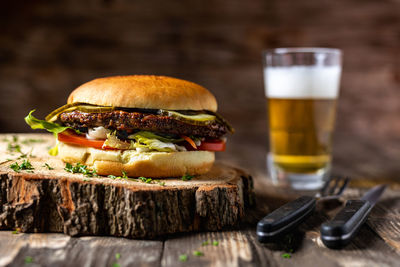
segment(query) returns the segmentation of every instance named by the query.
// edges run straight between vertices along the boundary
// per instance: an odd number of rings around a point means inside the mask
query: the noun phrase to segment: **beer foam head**
[[[296,98],[317,98],[328,99],[337,98],[339,92],[339,88],[341,72],[341,66],[292,66],[290,67],[266,67],[264,71],[265,93],[267,97],[274,98],[289,98],[287,99]]]

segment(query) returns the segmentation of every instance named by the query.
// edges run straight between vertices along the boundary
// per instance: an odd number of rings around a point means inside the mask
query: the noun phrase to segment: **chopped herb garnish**
[[[27,144],[38,143],[42,143],[46,141],[43,139],[26,139],[20,142],[23,144]]]
[[[120,260],[121,254],[120,253],[116,253],[115,257],[117,261],[119,258]]]
[[[204,256],[204,253],[200,251],[193,251],[193,255],[196,256]]]
[[[28,160],[24,160],[20,165],[16,162],[11,165],[10,164],[10,168],[14,170],[16,172],[18,172],[22,170],[33,170],[34,168]]]
[[[120,267],[120,264],[118,263],[113,263],[112,267]]]
[[[183,180],[181,181],[187,181],[191,180],[194,176],[190,175],[186,174],[188,175],[183,175],[181,179]]]
[[[17,159],[27,158],[29,155],[24,153],[22,153]]]
[[[45,167],[49,170],[53,170],[55,168],[51,167],[48,163],[46,163],[42,166]]]
[[[18,136],[17,135],[13,135],[13,141],[14,143],[18,142]]]
[[[20,171],[20,167],[16,161],[15,164],[14,162],[11,166],[10,164],[10,168],[14,170],[15,172],[19,172]]]
[[[209,241],[204,241],[202,244],[202,246],[206,246],[209,245]]]
[[[16,228],[13,232],[12,230],[12,234],[19,234],[20,232],[20,228]]]
[[[8,146],[7,150],[10,152],[15,152],[22,153],[21,150],[21,148],[19,144],[17,144],[9,143]]]
[[[184,262],[186,262],[188,258],[189,257],[185,254],[183,254],[179,256],[179,261]]]
[[[217,241],[213,241],[213,246],[218,246],[219,244],[219,242]]]
[[[291,254],[287,253],[285,253],[281,255],[283,257],[281,258],[286,258],[287,259],[291,258]]]
[[[124,171],[122,171],[122,176],[108,175],[107,177],[111,179],[126,179],[131,181],[136,182],[140,181],[144,183],[153,184],[157,183],[162,186],[166,185],[165,184],[165,182],[162,182],[158,180],[153,180],[152,178],[140,177],[136,178],[136,179],[128,177],[126,172]]]
[[[68,171],[66,172],[77,173],[81,173],[88,177],[90,177],[97,176],[96,171],[88,168],[88,166],[78,163],[74,166],[72,164],[68,163],[66,163],[64,170]]]
[[[33,258],[29,256],[25,257],[25,263],[28,264],[32,263],[33,262]]]
[[[151,183],[154,181],[150,178],[142,177],[138,177],[139,180],[145,183]]]

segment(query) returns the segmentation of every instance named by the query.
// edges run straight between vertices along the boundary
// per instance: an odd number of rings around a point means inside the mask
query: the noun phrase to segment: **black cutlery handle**
[[[344,208],[336,215],[332,221],[322,224],[320,232],[321,232],[321,238],[324,244],[329,248],[339,249],[347,245],[355,235],[365,221],[372,208],[371,204],[367,201],[363,200],[348,200]]]
[[[316,204],[316,198],[308,196],[303,196],[291,202],[290,202],[275,210],[271,213],[258,222],[257,227],[257,236],[259,241],[263,243],[266,242],[274,241],[276,237],[281,235],[287,233],[295,228],[307,218],[314,211]]]

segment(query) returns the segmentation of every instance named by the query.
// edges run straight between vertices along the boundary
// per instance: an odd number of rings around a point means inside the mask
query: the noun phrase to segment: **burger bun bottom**
[[[177,177],[185,175],[197,175],[207,173],[211,168],[214,162],[215,158],[214,152],[206,151],[163,152],[138,152],[135,150],[103,150],[87,147],[75,146],[59,142],[58,146],[59,156],[63,161],[71,164],[80,163],[94,168],[99,175],[110,175],[121,176],[123,170],[130,177],[138,177],[142,176],[155,178],[170,177]]]

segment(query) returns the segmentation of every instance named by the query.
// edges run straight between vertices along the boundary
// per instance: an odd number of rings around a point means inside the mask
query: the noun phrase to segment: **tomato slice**
[[[88,147],[92,147],[97,149],[116,150],[115,148],[104,146],[104,140],[95,140],[87,139],[85,135],[80,135],[68,130],[58,134],[58,140],[64,143],[81,146]],[[190,151],[198,150],[209,151],[225,151],[226,147],[225,141],[219,140],[208,140],[202,141],[200,146],[197,146],[197,150],[194,146],[196,146],[193,141],[193,140],[187,137],[190,141],[183,137],[187,141],[184,146]]]
[[[64,143],[75,145],[88,147],[92,147],[98,149],[103,149],[103,145],[105,140],[92,140],[88,139],[83,135],[79,135],[70,131],[65,131],[63,132],[58,134],[58,140]],[[112,148],[108,148],[106,149],[110,149]]]
[[[200,146],[198,146],[197,150],[215,151],[225,151],[226,147],[226,145],[225,141],[219,140],[207,140],[202,142],[201,142]]]

